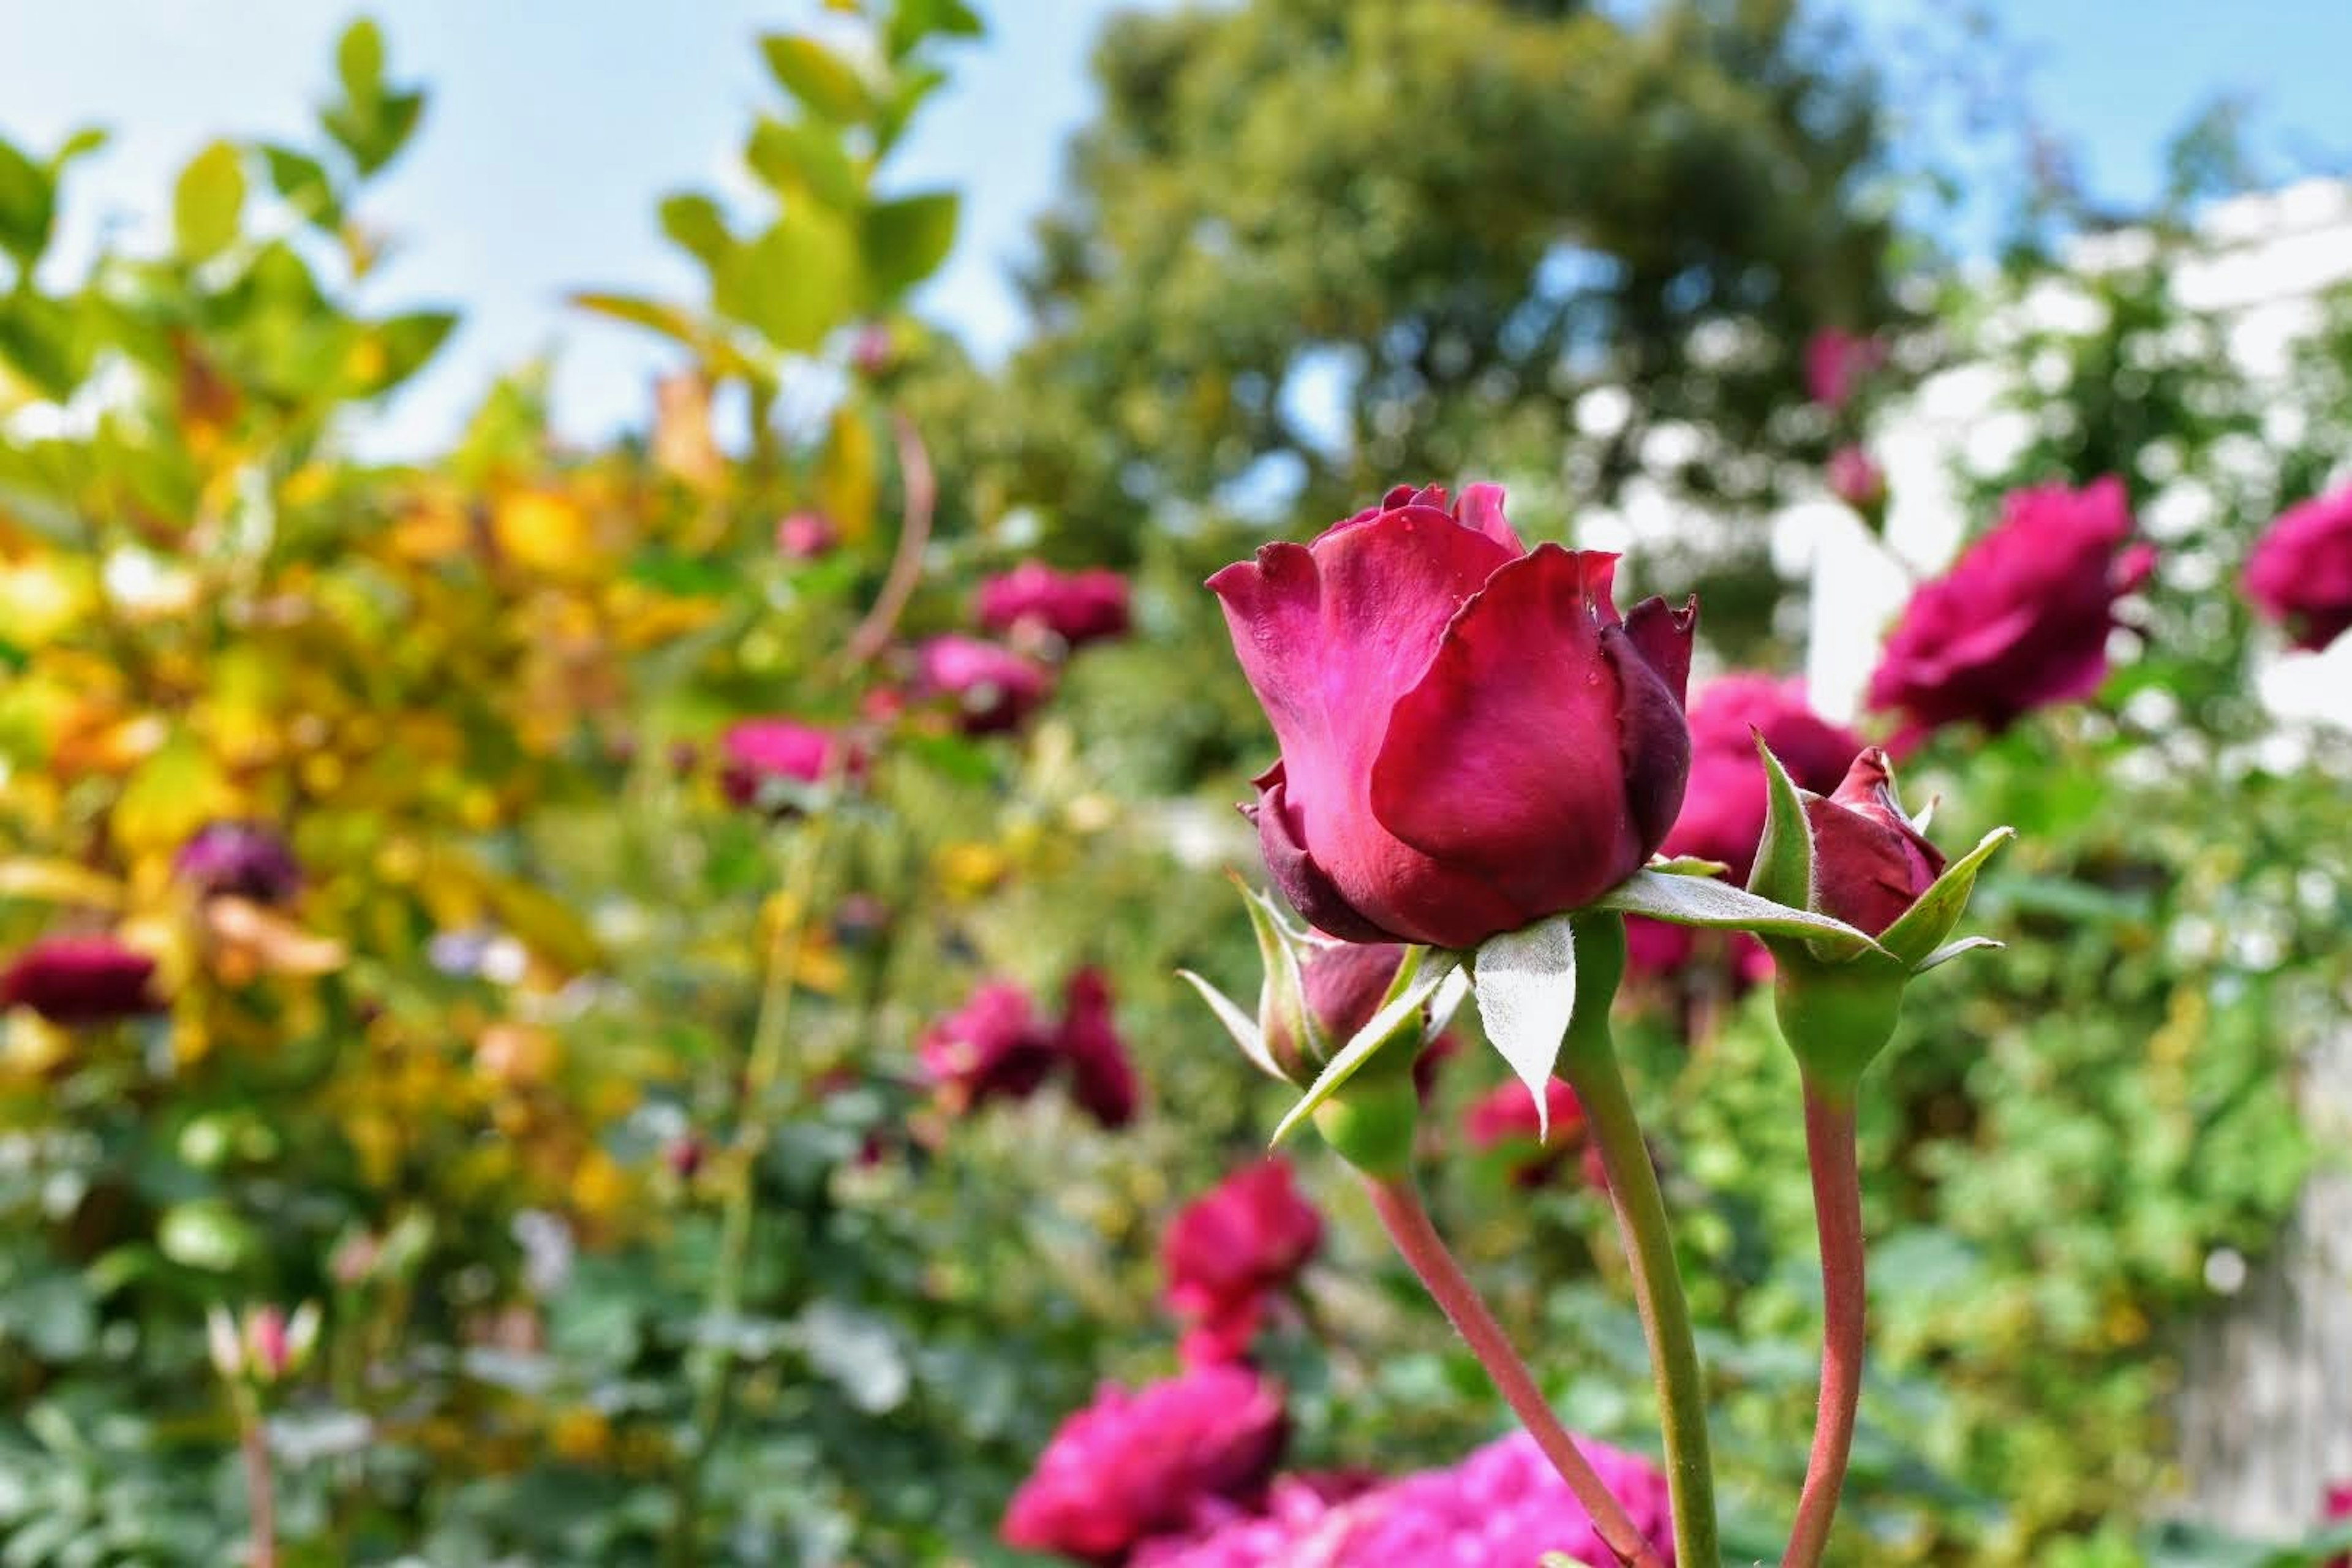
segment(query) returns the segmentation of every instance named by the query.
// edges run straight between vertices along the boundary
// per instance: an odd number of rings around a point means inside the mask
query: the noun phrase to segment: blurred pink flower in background
[[[924,640],[917,651],[917,683],[923,695],[952,700],[960,727],[968,734],[982,735],[1018,730],[1050,694],[1053,674],[1043,665],[1006,647],[958,634],[945,634]]]
[[[1010,981],[992,980],[978,985],[960,1009],[929,1026],[917,1045],[920,1065],[951,1111],[967,1111],[997,1099],[1023,1100],[1037,1090],[1049,1076],[1059,1056],[1053,1039],[1039,1022],[1029,996]]]
[[[728,728],[720,741],[722,786],[729,799],[738,805],[752,805],[760,801],[764,783],[772,780],[814,786],[834,773],[854,778],[863,773],[867,761],[861,748],[832,730],[780,717],[740,721]]]
[[[975,599],[975,616],[982,627],[997,634],[1047,632],[1071,648],[1125,635],[1130,627],[1129,586],[1124,576],[1105,567],[1066,573],[1034,560],[982,582]]]
[[[102,1024],[162,1010],[163,1003],[153,988],[156,968],[154,959],[109,935],[45,937],[26,948],[0,973],[0,1007],[25,1006],[57,1025]]]
[[[1187,1325],[1185,1356],[1188,1363],[1235,1360],[1245,1354],[1262,1318],[1265,1299],[1287,1287],[1320,1247],[1323,1225],[1318,1212],[1297,1194],[1287,1161],[1271,1157],[1242,1168],[1179,1212],[1167,1231],[1161,1248],[1169,1305]]]
[[[205,897],[234,896],[267,905],[285,904],[300,890],[301,869],[285,838],[273,828],[259,823],[222,820],[205,824],[182,846],[173,859],[174,873]]]
[[[1075,972],[1066,983],[1064,1016],[1055,1037],[1055,1048],[1072,1074],[1071,1094],[1076,1102],[1107,1130],[1123,1128],[1133,1120],[1139,1107],[1140,1085],[1131,1059],[1114,1021],[1112,994],[1106,975],[1091,965]]]
[[[1853,333],[1837,326],[1820,329],[1808,342],[1805,353],[1806,390],[1813,402],[1834,413],[1843,409],[1864,378],[1884,366],[1887,358],[1887,346],[1876,337]]]
[[[2285,627],[2296,647],[2312,651],[2322,649],[2352,626],[2352,486],[2347,486],[2287,510],[2270,525],[2249,555],[2243,579],[2246,595],[2264,616]]]
[[[821,558],[833,552],[839,545],[839,534],[830,519],[819,512],[802,511],[786,515],[776,525],[775,542],[778,552],[787,559],[804,562]]]

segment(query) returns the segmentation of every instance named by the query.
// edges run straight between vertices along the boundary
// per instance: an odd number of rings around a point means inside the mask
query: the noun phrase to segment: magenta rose
[[[173,858],[173,872],[204,897],[231,896],[267,905],[286,904],[299,891],[302,879],[300,867],[282,836],[262,824],[222,819],[206,824],[183,844]]]
[[[983,627],[997,634],[1045,632],[1072,648],[1125,635],[1130,626],[1129,591],[1126,579],[1116,572],[1101,568],[1065,573],[1034,561],[982,582],[975,600],[975,616]]]
[[[1181,1209],[1171,1225],[1161,1248],[1169,1306],[1187,1326],[1187,1361],[1233,1361],[1245,1354],[1261,1318],[1265,1299],[1286,1288],[1320,1247],[1323,1223],[1317,1210],[1297,1194],[1287,1162],[1270,1157],[1234,1172],[1215,1188]]]
[[[835,775],[853,777],[864,773],[865,754],[854,742],[830,730],[784,718],[743,720],[729,727],[721,738],[722,785],[729,799],[738,805],[756,805],[771,780],[793,785],[814,786]]]
[[[1865,378],[1885,364],[1886,346],[1874,337],[1853,333],[1836,326],[1819,330],[1807,343],[1805,361],[1807,390],[1812,401],[1832,412],[1842,410]]]
[[[1483,1152],[1504,1150],[1516,1153],[1510,1174],[1515,1184],[1523,1187],[1541,1184],[1584,1140],[1584,1118],[1580,1102],[1568,1084],[1557,1079],[1547,1079],[1547,1105],[1549,1120],[1549,1139],[1545,1139],[1534,1097],[1525,1084],[1513,1079],[1497,1085],[1468,1107],[1463,1122],[1464,1137],[1471,1148]]]
[[[1052,679],[1048,668],[1008,648],[971,637],[947,633],[926,640],[917,651],[918,686],[924,696],[947,699],[953,703],[960,726],[967,734],[979,735],[1018,730],[1050,694]]]
[[[2105,679],[2115,601],[2144,581],[2154,565],[2152,548],[2126,544],[2132,525],[2122,483],[2110,476],[2075,491],[2058,484],[2011,493],[2000,524],[1969,549],[1945,575],[1918,588],[1887,642],[1868,691],[1872,707],[1904,713],[1915,731],[1972,720],[1995,731],[2040,707],[2089,696]]]
[[[1849,444],[1832,451],[1826,464],[1825,478],[1830,492],[1846,505],[1867,517],[1874,517],[1888,499],[1885,475],[1862,447]]]
[[[1856,733],[1817,714],[1806,700],[1801,683],[1741,672],[1721,677],[1702,689],[1691,702],[1688,717],[1693,755],[1682,810],[1663,845],[1667,854],[1717,860],[1730,867],[1733,880],[1745,882],[1762,836],[1769,808],[1766,771],[1755,742],[1759,734],[1800,787],[1824,794],[1835,788],[1864,743]]]
[[[2352,486],[2347,486],[2282,512],[2263,534],[2248,558],[2242,584],[2249,598],[2264,616],[2286,628],[2296,647],[2315,651],[2325,648],[2352,626]]]
[[[961,1008],[929,1026],[918,1045],[919,1063],[950,1110],[966,1111],[996,1099],[1024,1100],[1036,1091],[1049,1077],[1060,1055],[1052,1035],[1039,1024],[1030,999],[1015,984],[991,980],[977,986]]]
[[[838,531],[829,518],[819,512],[801,511],[787,515],[777,523],[775,533],[775,544],[779,553],[790,560],[804,562],[816,560],[832,553],[840,543]]]
[[[1140,1085],[1129,1054],[1115,1026],[1111,991],[1104,974],[1089,966],[1074,973],[1066,984],[1064,1016],[1055,1037],[1055,1048],[1071,1073],[1070,1093],[1076,1103],[1106,1129],[1123,1128],[1133,1121],[1140,1102]]]
[[[1021,1550],[1058,1553],[1087,1563],[1118,1562],[1149,1537],[1183,1531],[1222,1501],[1254,1499],[1261,1493],[1286,1436],[1281,1390],[1244,1366],[1202,1366],[1134,1392],[1105,1384],[1092,1405],[1066,1419],[1010,1503],[999,1531],[1006,1544]]]
[[[1897,801],[1885,752],[1874,747],[1857,757],[1846,777],[1831,796],[1808,795],[1804,803],[1814,839],[1814,900],[1817,910],[1875,936],[1907,911],[1945,869],[1945,857],[1917,829]]]
[[[2323,1500],[2323,1522],[2331,1526],[2352,1520],[2352,1481],[2335,1483],[2326,1488]],[[2352,1552],[2331,1558],[2325,1568],[2352,1568]]]
[[[1264,1510],[1233,1514],[1209,1528],[1147,1542],[1131,1559],[1130,1568],[1407,1568],[1441,1564],[1498,1568],[1539,1568],[1551,1553],[1597,1568],[1612,1568],[1619,1561],[1529,1436],[1520,1431],[1488,1444],[1454,1467],[1420,1472],[1364,1489],[1321,1489],[1284,1478],[1273,1483]],[[1639,1530],[1664,1552],[1672,1552],[1669,1488],[1662,1473],[1639,1457],[1580,1436],[1576,1442]]]
[[[59,1026],[101,1024],[160,1011],[163,1004],[154,989],[154,959],[109,936],[55,936],[37,941],[18,953],[0,974],[0,1008],[24,1006]]]
[[[1690,750],[1682,711],[1696,613],[1650,598],[1621,620],[1610,595],[1615,556],[1547,544],[1528,552],[1505,519],[1498,487],[1473,484],[1450,511],[1443,489],[1398,490],[1304,545],[1275,542],[1213,576],[1241,664],[1275,731],[1282,755],[1259,779],[1255,817],[1271,875],[1302,915],[1328,933],[1352,942],[1411,942],[1457,949],[1589,902],[1637,871],[1666,835],[1681,802]]]

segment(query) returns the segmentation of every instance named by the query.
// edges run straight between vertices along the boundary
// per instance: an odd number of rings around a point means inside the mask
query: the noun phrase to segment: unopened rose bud
[[[1814,882],[1816,909],[1871,934],[1880,934],[1902,916],[1936,880],[1946,865],[1944,855],[1920,832],[1898,803],[1885,752],[1874,747],[1858,755],[1839,788],[1829,797],[1811,796],[1804,804],[1814,838]]]

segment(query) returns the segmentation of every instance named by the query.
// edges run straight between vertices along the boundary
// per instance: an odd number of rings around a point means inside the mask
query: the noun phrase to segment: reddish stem
[[[1632,1568],[1664,1568],[1660,1559],[1562,1427],[1515,1349],[1433,1226],[1409,1178],[1366,1179],[1373,1205],[1397,1248],[1476,1357],[1507,1402],[1594,1522],[1598,1533],[1622,1563]]]
[[[1807,1472],[1783,1568],[1815,1568],[1825,1551],[1847,1471],[1861,1389],[1865,1342],[1864,1239],[1860,1201],[1855,1110],[1851,1094],[1828,1095],[1808,1082],[1804,1095],[1805,1122],[1822,1258],[1825,1311],[1822,1363],[1816,1425]]]
[[[853,667],[870,661],[887,645],[899,616],[922,575],[924,552],[929,541],[936,510],[937,485],[928,452],[913,423],[902,414],[892,415],[892,426],[899,460],[904,495],[901,529],[896,551],[878,597],[845,644],[845,664]]]
[[[240,1414],[240,1442],[248,1500],[250,1532],[252,1540],[248,1568],[277,1568],[278,1558],[274,1498],[274,1479],[263,1420],[257,1409]]]

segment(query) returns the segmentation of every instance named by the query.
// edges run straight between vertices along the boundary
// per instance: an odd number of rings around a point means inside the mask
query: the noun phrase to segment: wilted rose
[[[153,987],[156,967],[153,958],[108,935],[46,937],[23,950],[0,975],[0,1007],[25,1006],[58,1025],[100,1024],[160,1011],[164,1005]]]
[[[1903,712],[1916,731],[1972,719],[1995,731],[2038,707],[2089,696],[2105,677],[2115,601],[2144,581],[2154,565],[2151,548],[2126,545],[2132,524],[2122,483],[2108,477],[2078,490],[2052,486],[2013,492],[2005,501],[2003,521],[1968,550],[1948,573],[1916,591],[1889,639],[1868,690],[1872,707]]]
[[[174,872],[205,897],[235,896],[266,906],[289,902],[299,889],[302,879],[300,868],[286,840],[272,828],[258,823],[222,820],[208,823],[189,837],[173,858]]]
[[[922,695],[952,700],[960,727],[968,734],[980,735],[1018,730],[1051,693],[1052,677],[1048,668],[1008,648],[971,637],[949,633],[925,640],[917,651],[917,680]]]
[[[1130,626],[1129,585],[1119,573],[1102,568],[1064,573],[1038,562],[1029,562],[982,583],[975,602],[975,616],[983,627],[998,635],[1045,631],[1071,648],[1125,635]]]
[[[1037,1090],[1050,1074],[1059,1056],[1053,1038],[1038,1021],[1028,995],[1009,981],[988,981],[976,987],[961,1008],[931,1025],[918,1045],[918,1059],[950,1110],[964,1112],[994,1099],[1024,1100]]]
[[[1281,1390],[1244,1366],[1202,1366],[1135,1392],[1106,1384],[1090,1405],[1065,1420],[1009,1505],[1000,1531],[1005,1543],[1020,1550],[1057,1552],[1088,1563],[1118,1561],[1148,1537],[1186,1530],[1200,1513],[1220,1501],[1253,1497],[1261,1490],[1278,1457],[1286,1433]]]
[[[2270,525],[2249,556],[2243,580],[2246,595],[2264,616],[2285,627],[2296,647],[2312,651],[2322,649],[2352,626],[2352,486],[2347,486],[2287,510]]]
[[[1161,1247],[1169,1305],[1187,1326],[1187,1362],[1236,1360],[1245,1353],[1260,1320],[1266,1297],[1286,1289],[1320,1246],[1323,1222],[1316,1209],[1297,1194],[1287,1162],[1270,1157],[1236,1171],[1210,1192],[1185,1206],[1171,1224]]]
[[[1140,1101],[1140,1084],[1125,1043],[1116,1028],[1111,991],[1101,971],[1088,966],[1073,973],[1066,984],[1064,1016],[1055,1036],[1055,1047],[1072,1074],[1070,1092],[1074,1100],[1105,1129],[1122,1129],[1133,1120]]]
[[[1669,830],[1681,800],[1690,750],[1681,710],[1696,610],[1645,600],[1621,621],[1610,595],[1615,557],[1547,544],[1528,552],[1504,518],[1499,488],[1474,484],[1451,511],[1443,489],[1399,489],[1305,545],[1273,543],[1209,579],[1223,604],[1239,659],[1276,733],[1282,757],[1260,779],[1255,817],[1272,877],[1307,921],[1342,940],[1473,947],[1487,937],[1587,903],[1637,871]]]
[[[1898,802],[1885,752],[1873,747],[1857,757],[1846,777],[1831,796],[1809,795],[1804,802],[1814,841],[1814,900],[1820,910],[1875,936],[1907,911],[1944,870],[1945,858],[1918,830]]]
[[[739,806],[757,804],[770,781],[811,787],[831,779],[861,775],[867,763],[863,751],[853,742],[833,731],[785,718],[743,720],[729,727],[721,738],[722,785],[729,799]]]

